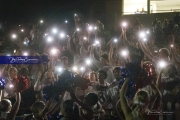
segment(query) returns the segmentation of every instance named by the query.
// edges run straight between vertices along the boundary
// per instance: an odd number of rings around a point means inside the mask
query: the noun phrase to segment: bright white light
[[[99,45],[100,43],[97,39],[95,42],[95,45]]]
[[[143,32],[141,32],[140,35],[141,39],[143,37],[145,37],[145,33]]]
[[[45,33],[45,36],[49,35]]]
[[[94,27],[95,31],[97,28],[98,27]]]
[[[174,47],[174,45],[171,45],[171,47]]]
[[[80,29],[78,28],[75,30],[80,31]]]
[[[16,53],[16,50],[14,50],[14,53]]]
[[[77,16],[77,14],[74,14],[74,16]]]
[[[122,24],[123,27],[126,27],[127,25],[126,21],[125,23],[124,21]]]
[[[126,50],[122,50],[121,53],[121,55],[125,57],[126,55],[127,57],[128,52]]]
[[[92,28],[94,27],[90,26],[88,27],[89,31],[92,31],[94,29]]]
[[[143,41],[146,42],[148,40],[145,38],[143,38]]]
[[[52,31],[53,34],[55,34],[59,31],[55,28],[53,28]]]
[[[26,44],[25,40],[23,43],[26,45]]]
[[[59,72],[62,72],[63,70],[62,66],[61,68],[60,66],[58,69]]]
[[[21,26],[20,24],[19,26]]]
[[[114,41],[116,44],[118,40],[116,39],[114,39]]]
[[[83,67],[81,67],[80,70],[83,71],[86,69]]]
[[[145,32],[148,34],[149,34],[149,31]]]
[[[40,23],[43,23],[43,20],[40,20]]]
[[[17,35],[16,34],[12,34],[12,38],[15,39],[17,38]]]
[[[28,56],[28,53],[26,52],[23,53],[24,56]]]
[[[153,51],[157,53],[159,51]]]
[[[11,84],[10,83],[9,87],[12,88],[15,86]]]
[[[89,65],[91,64],[91,60],[90,59],[86,59],[86,64]]]
[[[87,37],[84,37],[84,40],[87,40]]]
[[[48,35],[47,40],[48,42],[52,42],[53,38],[49,36]]]
[[[11,54],[7,54],[6,56],[11,56]]]
[[[64,33],[60,33],[60,37],[63,38],[65,37],[65,34]]]
[[[66,23],[68,23],[67,19],[65,22]]]
[[[51,54],[54,55],[57,53],[57,49],[53,48],[52,50],[51,48]]]
[[[165,61],[159,61],[158,65],[159,65],[160,68],[165,68],[167,64]]]
[[[21,29],[21,32],[24,32],[24,29]]]
[[[75,66],[71,69],[73,69],[73,71],[77,71],[77,67]]]

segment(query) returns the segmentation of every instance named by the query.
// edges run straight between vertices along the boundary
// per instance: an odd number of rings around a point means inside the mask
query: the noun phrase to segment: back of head
[[[85,100],[86,104],[91,105],[89,106],[93,106],[98,103],[98,99],[99,101],[97,94],[93,93],[89,93],[85,96]]]
[[[29,72],[30,71],[26,68],[22,68],[20,71],[20,75],[27,76],[28,76]]]
[[[103,54],[102,56],[101,54],[101,58],[108,60],[108,55],[107,54]]]
[[[0,103],[0,111],[4,112],[8,112],[12,105],[10,100],[6,99],[3,99]]]
[[[65,111],[63,111],[66,117],[73,117],[71,118],[75,117],[78,117],[79,115],[79,109],[77,105],[78,104],[73,103],[75,102],[71,100],[66,100],[63,104],[63,110]]]
[[[44,109],[45,105],[44,102],[40,101],[36,102],[31,106],[32,113],[35,115],[40,112],[40,111]]]
[[[99,70],[98,72],[99,74],[103,74],[105,78],[106,79],[108,75],[106,71],[104,70]]]
[[[158,51],[161,53],[162,53],[168,57],[169,55],[170,57],[170,53],[168,49],[166,48],[162,48]]]
[[[140,90],[142,91],[137,92],[135,96],[135,100],[141,103],[147,104],[149,101],[150,100],[149,95],[146,91]]]

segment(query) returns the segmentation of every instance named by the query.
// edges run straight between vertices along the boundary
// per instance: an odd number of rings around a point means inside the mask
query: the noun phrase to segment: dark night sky
[[[92,17],[90,15],[89,13],[91,12],[92,14],[92,9],[97,12],[93,12],[95,13],[102,10],[97,10],[99,9],[103,9],[99,7],[96,7],[98,3],[97,4],[97,0],[0,0],[0,20],[6,21],[14,23],[23,22],[33,22],[38,20],[42,18],[43,19],[54,19],[58,20],[63,19],[70,17],[72,17],[74,13],[79,12],[81,12],[86,15],[89,15],[88,17]],[[99,4],[102,4],[102,2],[100,3],[99,1]]]

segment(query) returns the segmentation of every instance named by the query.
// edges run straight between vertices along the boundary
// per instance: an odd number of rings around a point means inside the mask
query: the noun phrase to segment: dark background
[[[103,20],[104,17],[106,12],[106,0],[0,0],[0,21],[4,21],[9,22],[15,24],[23,23],[36,22],[42,19],[46,21],[58,22],[63,21],[66,19],[73,20],[73,15],[76,13],[82,13],[86,19],[90,20],[88,21],[93,21],[95,18]]]

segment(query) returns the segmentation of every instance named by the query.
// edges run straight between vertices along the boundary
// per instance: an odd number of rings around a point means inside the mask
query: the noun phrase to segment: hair
[[[135,96],[135,100],[141,101],[144,100],[142,101],[146,103],[149,102],[150,98],[148,92],[143,90],[142,90],[138,92],[137,92]]]
[[[75,103],[73,103],[75,102],[71,100],[67,100],[63,102],[63,108],[66,115],[72,117],[79,116],[79,109],[77,104]]]
[[[98,103],[98,101],[99,99],[97,94],[93,93],[88,93],[85,97],[86,101],[87,99],[89,103],[90,102],[89,104],[92,106],[93,106]]]
[[[101,58],[103,58],[107,60],[108,60],[108,55],[107,54],[103,54],[102,56],[101,54]]]
[[[29,72],[30,71],[26,68],[22,68],[20,71],[20,75],[27,76],[28,76]]]
[[[8,99],[3,99],[0,103],[0,111],[5,112],[7,112],[8,111],[10,106],[12,106],[12,104],[10,100]]]
[[[106,71],[104,70],[99,70],[98,73],[100,73],[104,75],[105,76],[105,80],[106,79],[108,75]]]
[[[84,64],[85,63],[84,59],[80,59],[79,61],[78,59],[78,64],[83,63]]]
[[[68,60],[68,57],[64,56],[60,58],[62,59],[60,60],[64,59]]]
[[[116,70],[120,70],[121,72],[121,68],[119,67],[115,67],[113,70],[113,74]]]
[[[45,105],[43,101],[37,101],[39,102],[35,102],[31,107],[32,113],[35,115],[41,111],[38,111],[44,109]]]
[[[41,55],[41,59],[43,60],[44,64],[47,64],[50,60],[47,54],[45,54],[45,53]]]
[[[170,53],[168,49],[166,48],[162,48],[158,51],[161,52],[163,52],[166,56],[170,56]]]
[[[18,71],[15,67],[11,67],[8,69],[9,73],[12,69],[13,70],[17,73],[18,73]]]

